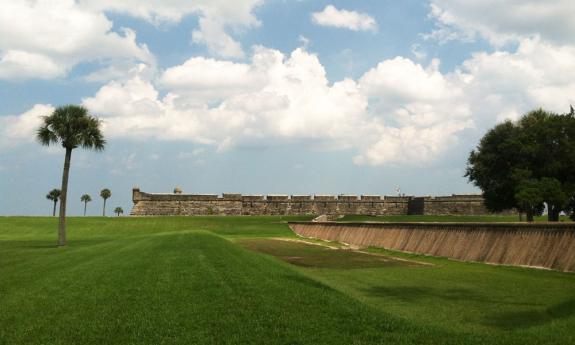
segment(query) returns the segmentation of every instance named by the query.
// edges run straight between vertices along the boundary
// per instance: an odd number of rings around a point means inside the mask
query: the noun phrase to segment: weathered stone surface
[[[142,192],[136,186],[133,190],[133,198],[134,206],[130,214],[140,216],[165,215],[320,215],[324,214],[329,216],[346,215],[425,215],[480,215],[489,214],[483,204],[483,198],[479,195],[457,195],[437,197],[387,196],[364,195],[360,197],[353,195],[329,196],[316,194],[313,198],[309,195],[267,195],[243,195],[235,193],[225,193],[220,196],[212,194],[154,194]]]

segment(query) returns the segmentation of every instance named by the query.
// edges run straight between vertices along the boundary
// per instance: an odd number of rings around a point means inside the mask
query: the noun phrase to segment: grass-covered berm
[[[303,242],[290,231],[284,220],[302,220],[306,218],[258,217],[69,218],[69,247],[56,248],[57,219],[35,217],[0,217],[0,344],[396,344],[575,344],[575,274],[533,269],[467,263],[367,248],[364,252],[352,251],[337,243]]]

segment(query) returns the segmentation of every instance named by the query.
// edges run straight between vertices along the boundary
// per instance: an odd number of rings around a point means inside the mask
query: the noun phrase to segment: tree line
[[[494,127],[484,135],[476,149],[470,153],[465,176],[483,191],[486,207],[493,212],[500,212],[504,210],[515,209],[526,215],[528,221],[533,221],[534,216],[542,215],[546,209],[549,221],[558,221],[561,213],[569,214],[575,221],[575,111],[572,106],[569,113],[559,114],[539,109],[528,112],[517,121],[506,121]]]
[[[53,202],[53,209],[52,216],[55,216],[56,211],[56,207],[61,195],[61,189],[52,189],[45,197]],[[106,188],[101,190],[100,197],[104,200],[102,212],[102,216],[106,216],[106,200],[111,197],[111,191]],[[87,208],[87,204],[93,200],[89,194],[85,194],[81,196],[80,200],[84,205],[84,211],[83,213],[86,217]],[[122,208],[118,206],[114,209],[114,213],[118,216],[124,212]]]

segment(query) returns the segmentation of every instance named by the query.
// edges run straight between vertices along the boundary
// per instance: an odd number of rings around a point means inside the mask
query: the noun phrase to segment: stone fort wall
[[[436,197],[390,196],[366,195],[341,195],[337,196],[329,195],[259,195],[225,194],[220,195],[210,194],[182,194],[178,189],[173,193],[160,194],[142,192],[136,186],[133,190],[133,199],[134,205],[131,212],[133,216],[222,215],[343,215],[482,215],[490,214],[485,207],[482,195],[456,195]]]

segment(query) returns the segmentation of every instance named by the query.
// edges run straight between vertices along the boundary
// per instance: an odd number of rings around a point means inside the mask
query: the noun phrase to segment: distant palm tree
[[[97,118],[90,115],[87,109],[81,106],[73,105],[64,105],[56,108],[52,114],[48,116],[43,116],[43,123],[37,131],[37,139],[43,145],[48,146],[52,144],[61,144],[65,149],[65,158],[63,171],[60,204],[58,246],[67,246],[66,233],[66,206],[68,182],[72,150],[78,147],[100,151],[104,149],[106,143],[100,128],[101,123]]]
[[[106,188],[101,190],[100,195],[104,200],[103,209],[103,216],[105,216],[106,202],[107,199],[111,197],[111,191],[108,189]]]
[[[53,206],[53,212],[52,216],[55,216],[56,206],[61,194],[61,193],[60,189],[54,189],[50,191],[46,196],[47,199],[53,201],[54,205]]]
[[[84,216],[86,216],[86,213],[87,203],[92,201],[91,196],[87,194],[85,194],[81,196],[81,202],[84,202]]]
[[[120,207],[116,207],[114,210],[114,211],[117,215],[118,216],[124,212],[122,208]]]

